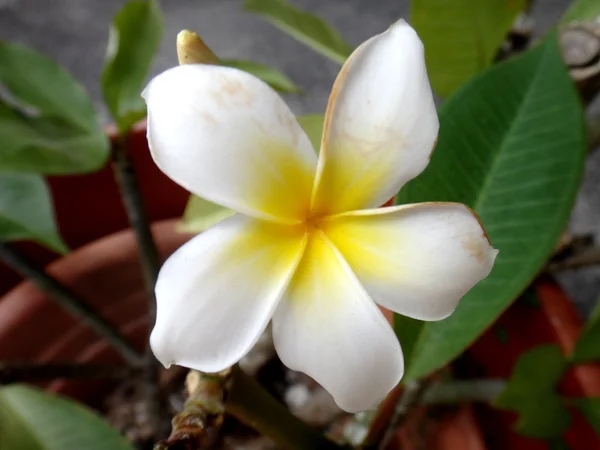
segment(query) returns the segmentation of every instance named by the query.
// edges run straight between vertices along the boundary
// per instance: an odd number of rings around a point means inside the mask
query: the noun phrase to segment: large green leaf
[[[504,391],[494,401],[495,406],[516,411],[519,415],[519,420],[516,426],[517,431],[528,436],[540,438],[552,438],[561,435],[570,425],[571,417],[555,390],[557,385],[569,365],[557,345],[544,345],[529,351],[521,356],[516,365]]]
[[[124,132],[136,122],[144,117],[146,113],[145,105],[140,95],[144,83],[148,75],[151,62],[158,49],[162,34],[162,16],[159,8],[155,0],[134,0],[126,3],[114,18],[110,31],[106,58],[106,62],[101,81],[105,102],[120,131]]]
[[[561,23],[566,24],[572,22],[594,22],[600,15],[600,1],[596,0],[574,0],[570,7],[566,12],[561,20]]]
[[[239,69],[249,73],[259,78],[271,86],[275,90],[286,93],[297,93],[299,90],[295,83],[284,74],[274,69],[263,64],[252,61],[242,60],[221,60],[222,65]]]
[[[600,360],[600,299],[599,297],[598,302],[585,327],[576,344],[575,348],[571,357],[574,362],[579,363]]]
[[[517,16],[524,8],[526,0],[411,0],[410,20],[424,43],[428,70],[432,87],[439,95],[446,96],[450,94],[469,78],[491,65],[514,22]]]
[[[286,33],[336,62],[342,65],[352,51],[352,46],[345,42],[341,35],[321,18],[297,8],[286,0],[245,0],[244,9],[261,16]]]
[[[396,200],[401,204],[428,201],[452,201],[466,204],[477,212],[483,223],[493,246],[500,250],[492,273],[463,298],[454,314],[441,322],[424,323],[415,346],[412,361],[408,361],[406,377],[412,379],[425,375],[456,357],[493,322],[528,285],[547,260],[567,222],[576,194],[583,168],[585,144],[582,106],[562,61],[555,33],[539,46],[516,58],[497,65],[474,79],[453,95],[440,109],[440,141],[425,172],[402,189]]]
[[[234,214],[234,211],[208,201],[198,196],[192,195],[189,200],[184,213],[180,227],[182,231],[197,233],[201,232]],[[306,115],[297,117],[298,121],[311,140],[314,148],[318,151],[321,139],[324,122],[324,115],[314,114],[316,115]]]
[[[134,448],[116,431],[91,410],[70,400],[62,398],[22,385],[14,385],[0,388],[0,450],[131,450]]]
[[[67,249],[58,233],[54,218],[51,196],[45,181],[41,176],[34,174],[0,172],[0,241],[33,240],[59,253],[65,253]]]
[[[0,42],[0,84],[7,90],[7,95],[0,99],[0,142],[2,146],[0,157],[0,170],[11,171],[28,171],[49,174],[81,173],[96,170],[103,166],[109,154],[108,140],[100,128],[92,103],[84,89],[63,69],[45,56],[19,44]]]

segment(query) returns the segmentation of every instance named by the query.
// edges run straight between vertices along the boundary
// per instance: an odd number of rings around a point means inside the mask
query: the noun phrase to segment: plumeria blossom
[[[164,263],[156,287],[158,307],[156,324],[150,339],[155,356],[165,365],[177,364],[205,372],[218,372],[236,363],[250,350],[272,319],[275,349],[285,366],[308,374],[330,392],[340,407],[351,412],[374,408],[403,376],[403,355],[396,336],[377,305],[419,320],[440,320],[451,314],[464,294],[490,273],[496,254],[475,214],[462,204],[430,203],[379,208],[407,182],[423,171],[435,146],[439,124],[424,61],[423,46],[413,28],[401,20],[383,33],[368,40],[354,51],[337,77],[328,104],[319,157],[285,102],[262,81],[238,69],[202,64],[175,67],[154,78],[143,94],[148,106],[148,139],[155,162],[169,177],[193,193],[238,212],[187,242]]]

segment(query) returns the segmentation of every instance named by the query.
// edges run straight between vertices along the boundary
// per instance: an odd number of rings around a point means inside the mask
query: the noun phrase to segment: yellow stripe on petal
[[[150,340],[153,352],[164,365],[176,364],[206,372],[217,372],[234,364],[251,349],[269,321],[302,255],[305,243],[304,231],[299,228],[279,225],[235,215],[194,238],[172,255],[162,267],[156,286],[157,308],[157,321]]]
[[[323,220],[320,224],[321,229],[339,250],[374,301],[395,312],[422,320],[437,320],[445,318],[454,311],[461,297],[491,271],[497,252],[490,244],[481,225],[473,212],[464,205],[453,203],[426,203],[345,213]]]
[[[273,317],[273,333],[276,350],[284,364],[290,368],[308,374],[330,392],[339,406],[349,412],[356,412],[374,408],[399,381],[403,373],[403,361],[401,349],[392,329],[381,312],[365,291],[339,253],[320,231],[313,230],[299,266]]]
[[[240,70],[218,66],[195,64],[172,68],[158,76],[149,84],[143,94],[148,106],[148,140],[152,155],[158,167],[177,183],[199,196],[209,201],[256,218],[291,224],[300,222],[307,216],[317,161],[316,155],[308,138],[285,103],[273,90],[260,80]]]
[[[370,39],[357,48],[346,62],[335,82],[327,108],[317,176],[312,201],[313,215],[321,216],[380,206],[396,194],[400,187],[423,171],[427,164],[436,141],[439,124],[425,65],[423,46],[416,33],[406,22],[400,20],[385,32]]]

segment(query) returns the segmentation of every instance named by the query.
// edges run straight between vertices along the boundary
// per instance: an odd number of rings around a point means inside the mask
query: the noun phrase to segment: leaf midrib
[[[533,77],[531,78],[524,96],[517,109],[517,111],[512,122],[503,135],[498,151],[494,154],[488,174],[481,186],[480,193],[474,202],[471,206],[478,214],[482,205],[487,199],[492,181],[495,177],[495,174],[502,159],[501,156],[505,152],[509,139],[512,135],[515,128],[528,105],[531,94],[534,90],[530,87],[534,86],[543,66],[541,62],[545,59],[547,50],[544,48],[543,53],[540,57]]]

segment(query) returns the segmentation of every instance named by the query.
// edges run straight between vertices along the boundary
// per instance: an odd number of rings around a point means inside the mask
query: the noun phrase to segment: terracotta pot
[[[109,164],[103,169],[93,174],[53,177],[47,177],[52,194],[57,221],[61,234],[70,248],[75,249],[108,235],[128,228],[129,224],[121,200],[111,165]],[[167,219],[181,216],[188,198],[189,193],[174,183],[157,168],[150,155],[146,138],[146,122],[141,122],[134,127],[130,134],[128,147],[143,197],[146,209],[151,221]],[[41,267],[56,259],[57,255],[33,243],[19,243],[18,248]],[[18,275],[0,263],[0,296],[16,285],[21,279]],[[107,134],[114,140],[115,134],[113,129],[108,129]]]
[[[143,286],[134,233],[130,230],[125,230],[96,241],[73,252],[48,266],[48,272],[87,300],[99,313],[115,325],[140,349],[146,347],[148,328],[146,313],[147,301]],[[107,343],[59,307],[29,282],[23,282],[3,297],[0,306],[0,361],[75,362],[117,363],[121,358]],[[85,402],[96,405],[112,385],[96,381],[58,381],[50,384],[49,389],[73,396]],[[154,224],[152,230],[162,257],[165,258],[189,239],[191,235],[177,232],[175,219]]]
[[[583,322],[570,299],[553,279],[544,277],[537,280],[530,291],[512,305],[487,332],[478,339],[456,365],[461,376],[470,375],[475,377],[508,378],[519,357],[525,352],[541,344],[558,344],[567,356],[571,352],[583,327]],[[517,418],[514,414],[497,410],[484,406],[477,406],[477,412],[490,450],[549,450],[548,444],[541,440],[526,438],[512,431]],[[561,393],[568,396],[600,396],[600,364],[587,364],[574,366],[564,377],[559,387]],[[585,450],[600,449],[600,441],[592,428],[577,411],[573,411],[573,422],[563,437],[572,450]]]

